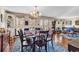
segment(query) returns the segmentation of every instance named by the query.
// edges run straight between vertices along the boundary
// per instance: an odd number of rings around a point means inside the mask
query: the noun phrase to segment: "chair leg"
[[[23,48],[21,48],[21,52],[23,52]]]
[[[23,46],[21,46],[21,52],[23,52]]]
[[[47,53],[47,43],[45,46],[45,50]]]
[[[54,50],[53,41],[52,39],[51,42],[53,50]]]
[[[35,52],[36,51],[35,47],[36,48],[35,42],[32,46],[32,52]]]
[[[30,51],[32,51],[33,47],[31,45],[30,47]]]

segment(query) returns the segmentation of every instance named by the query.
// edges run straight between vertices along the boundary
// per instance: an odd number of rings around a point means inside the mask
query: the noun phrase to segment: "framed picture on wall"
[[[25,25],[28,25],[28,21],[25,21]]]

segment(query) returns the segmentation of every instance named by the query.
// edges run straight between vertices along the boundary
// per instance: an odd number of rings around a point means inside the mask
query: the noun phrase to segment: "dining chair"
[[[24,31],[29,31],[29,28],[24,28]]]
[[[21,29],[19,30],[21,31],[18,31],[21,43],[21,52],[23,52],[23,48],[25,47],[27,51],[28,46],[29,48],[30,46],[30,52],[32,48],[32,40],[31,39],[26,37],[27,36],[23,36],[23,33]]]
[[[35,30],[42,30],[39,28],[35,28]]]
[[[48,32],[46,31],[40,31],[38,36],[36,38],[35,44],[38,48],[39,46],[39,53],[42,49],[42,47],[45,47],[45,51],[47,52],[47,42]]]

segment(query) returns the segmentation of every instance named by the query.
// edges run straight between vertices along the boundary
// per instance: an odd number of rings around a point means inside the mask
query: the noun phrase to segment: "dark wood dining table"
[[[25,36],[33,39],[33,47],[32,52],[35,52],[35,43],[34,43],[36,39],[37,36],[39,36],[39,32],[35,33],[30,32],[26,35]],[[47,49],[47,46],[46,47]]]
[[[40,36],[37,34],[29,34],[25,36],[31,38],[32,38],[33,42],[33,47],[32,45],[33,49],[32,47],[32,52],[35,52],[35,43],[34,43],[36,39],[37,36]]]

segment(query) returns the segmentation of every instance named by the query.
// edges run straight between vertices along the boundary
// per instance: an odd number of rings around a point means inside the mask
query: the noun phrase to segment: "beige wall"
[[[56,21],[56,28],[69,27],[74,27],[79,28],[79,25],[76,25],[75,22],[77,20],[79,20],[79,18],[68,18],[66,19],[61,19],[63,20],[60,19]],[[68,23],[71,21],[71,24]],[[65,22],[64,23],[64,24],[61,23]],[[59,25],[58,23],[59,21]]]

